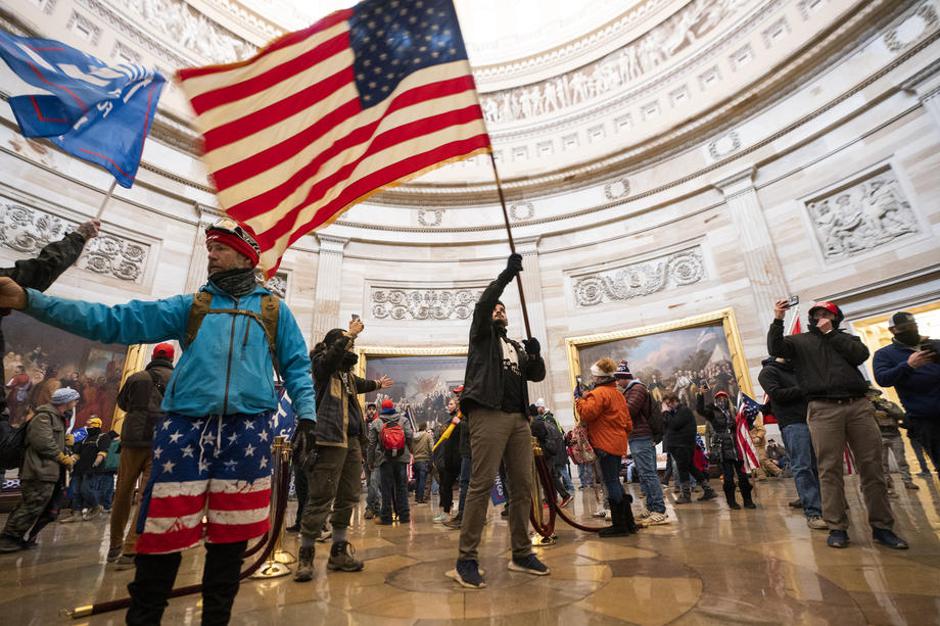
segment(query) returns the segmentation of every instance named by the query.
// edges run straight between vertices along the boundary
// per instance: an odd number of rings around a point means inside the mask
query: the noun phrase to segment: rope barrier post
[[[267,559],[250,578],[255,579],[266,579],[282,577],[291,574],[291,570],[288,564],[295,562],[294,556],[284,550],[282,545],[284,532],[283,524],[280,524],[280,528],[276,528],[277,504],[279,499],[281,487],[284,472],[288,465],[291,447],[286,437],[279,434],[272,445],[274,465],[272,476],[271,519],[272,528],[276,531],[274,547],[270,552]]]

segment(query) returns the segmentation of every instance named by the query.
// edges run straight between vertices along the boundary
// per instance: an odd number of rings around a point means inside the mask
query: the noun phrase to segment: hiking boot
[[[873,540],[887,547],[898,550],[905,550],[909,548],[908,544],[891,530],[874,528],[872,534]]]
[[[819,530],[824,530],[828,529],[827,523],[819,516],[812,516],[807,519],[807,526],[812,529]]]
[[[451,529],[460,529],[462,526],[462,518],[459,514],[453,518],[449,520],[444,522],[443,525],[444,526]]]
[[[716,498],[717,496],[716,492],[707,483],[702,485],[703,492],[702,495],[697,498],[698,501],[707,501]]]
[[[691,489],[687,485],[681,487],[681,493],[680,497],[676,499],[675,504],[687,504],[692,502],[691,497]]]
[[[74,510],[70,510],[59,516],[57,521],[60,523],[72,523],[77,522],[82,520],[81,515],[76,513]]]
[[[116,562],[121,555],[122,551],[122,547],[120,546],[109,548],[106,559],[110,563]]]
[[[21,541],[8,535],[2,535],[0,538],[0,553],[10,553],[19,551],[23,549],[23,545]]]
[[[475,589],[487,587],[479,569],[477,560],[468,559],[466,560],[458,560],[454,570],[448,571],[446,575],[465,587]]]
[[[314,576],[314,571],[313,567],[315,551],[314,545],[307,547],[300,547],[298,555],[298,562],[294,577],[294,582],[308,582],[312,580]]]
[[[136,562],[135,555],[131,554],[123,554],[115,561],[114,566],[115,571],[123,571],[136,568]]]
[[[537,576],[544,576],[550,574],[550,569],[536,557],[536,554],[530,554],[522,558],[512,558],[508,565],[510,571],[525,573]]]
[[[745,499],[744,497],[744,508],[751,509],[756,509],[757,507],[756,505],[750,497],[746,497]]]
[[[354,557],[354,549],[349,542],[343,541],[333,543],[327,565],[328,569],[336,571],[354,572],[361,571],[364,567],[364,563]]]
[[[830,530],[827,540],[827,546],[840,549],[847,548],[849,543],[849,538],[847,532],[844,530]]]

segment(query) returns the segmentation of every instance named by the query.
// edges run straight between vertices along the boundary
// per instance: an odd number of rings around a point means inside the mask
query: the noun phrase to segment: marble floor
[[[481,552],[481,564],[487,571],[488,589],[466,591],[444,576],[453,567],[458,534],[430,521],[437,505],[417,505],[410,525],[377,526],[357,513],[349,536],[367,565],[361,573],[326,573],[327,544],[318,544],[315,581],[297,585],[289,577],[244,582],[235,604],[232,624],[354,624],[391,626],[413,624],[673,624],[677,625],[720,624],[940,624],[940,481],[935,478],[916,478],[920,491],[903,491],[893,500],[898,532],[912,544],[908,552],[896,552],[872,544],[854,479],[849,479],[852,548],[840,551],[825,547],[826,532],[809,530],[801,514],[786,507],[794,493],[791,480],[759,482],[756,511],[730,511],[722,501],[685,505],[674,511],[668,496],[672,524],[644,530],[637,536],[604,540],[558,523],[558,544],[537,550],[553,575],[539,578],[507,571],[508,526],[492,509]],[[122,597],[132,572],[117,572],[105,564],[107,522],[102,520],[49,527],[34,550],[0,556],[0,624],[122,624],[121,611],[70,622],[61,609]],[[164,624],[199,624],[199,596],[174,599],[166,613]],[[185,557],[178,584],[198,583],[202,550],[193,550]],[[586,522],[594,499],[590,492],[579,491],[573,509]],[[296,553],[297,536],[287,536],[285,548]]]

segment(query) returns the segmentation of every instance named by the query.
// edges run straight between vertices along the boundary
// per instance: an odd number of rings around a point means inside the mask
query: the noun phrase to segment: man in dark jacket
[[[806,419],[807,402],[792,366],[787,359],[781,357],[764,359],[758,379],[761,386],[770,399],[770,411],[777,420],[790,461],[790,467],[802,508],[810,528],[823,530],[828,528],[822,517],[819,480],[816,457]]]
[[[696,467],[692,460],[696,443],[697,424],[692,411],[685,405],[680,403],[678,395],[673,392],[667,392],[664,397],[664,401],[667,408],[663,413],[665,425],[664,444],[676,462],[678,473],[677,481],[680,486],[681,496],[676,500],[676,504],[686,504],[691,502],[691,495],[690,474],[703,487],[703,494],[698,499],[702,501],[713,499],[717,496],[708,483],[708,476]]]
[[[407,471],[414,435],[409,420],[397,411],[391,399],[387,398],[383,401],[379,419],[372,422],[368,428],[368,442],[367,459],[370,466],[379,468],[382,496],[379,525],[391,525],[393,521],[393,510],[400,523],[410,523],[410,509],[408,497],[408,486]],[[401,437],[397,440],[403,447],[387,448],[382,434],[386,428],[398,430]],[[390,441],[396,437],[387,437]]]
[[[294,580],[300,582],[312,581],[315,543],[331,510],[332,546],[327,567],[332,570],[359,571],[363,569],[363,562],[354,558],[347,537],[352,511],[359,503],[363,465],[363,449],[366,442],[366,428],[358,395],[391,387],[393,381],[385,375],[378,380],[365,380],[351,372],[359,358],[353,350],[355,340],[365,327],[358,317],[350,322],[348,330],[331,329],[310,354],[313,378],[317,401],[317,420],[315,424],[302,424],[295,440],[299,458],[305,467],[309,494],[301,522],[301,543]]]
[[[844,493],[843,454],[847,442],[854,454],[874,540],[893,549],[907,549],[908,545],[893,532],[894,519],[888,498],[886,482],[881,462],[881,436],[875,421],[873,405],[864,397],[869,386],[858,367],[869,357],[868,348],[856,337],[842,331],[839,326],[844,318],[842,311],[832,302],[819,302],[809,309],[809,332],[784,337],[783,322],[788,306],[786,300],[779,300],[774,305],[775,318],[768,332],[768,351],[771,356],[787,358],[792,362],[799,385],[808,401],[807,419],[817,457],[821,489],[823,517],[830,530],[828,545],[835,548],[844,548],[849,544],[847,506]]]
[[[629,369],[627,361],[623,360],[618,365],[614,377],[627,402],[633,427],[629,437],[629,449],[640,481],[640,485],[646,501],[646,510],[640,514],[637,520],[638,525],[645,526],[668,524],[669,520],[666,511],[662,489],[657,472],[656,451],[650,420],[652,409],[652,397],[645,385],[634,377]]]
[[[502,461],[505,465],[510,486],[509,517],[512,551],[509,570],[545,576],[550,570],[533,554],[528,534],[528,520],[533,457],[530,430],[526,416],[528,404],[527,381],[539,382],[545,378],[545,367],[538,340],[530,338],[519,344],[506,336],[508,321],[505,308],[499,299],[506,286],[522,271],[522,256],[512,253],[504,271],[486,288],[475,306],[470,332],[467,365],[460,408],[469,419],[469,432],[472,457],[472,471],[461,530],[459,554],[455,570],[447,573],[465,587],[476,588],[485,586],[478,565],[478,551],[491,490]]]
[[[924,447],[936,467],[940,467],[940,341],[921,336],[916,320],[912,314],[907,312],[899,312],[893,315],[889,329],[893,335],[892,343],[877,350],[873,360],[873,368],[876,381],[881,387],[894,387],[906,412],[909,426],[909,431]]]
[[[572,502],[572,497],[565,487],[562,479],[561,468],[558,462],[559,457],[567,461],[567,454],[563,437],[552,419],[551,422],[539,414],[537,405],[531,404],[528,410],[528,414],[532,436],[536,438],[542,451],[546,463],[550,469],[556,492],[561,500],[558,506],[565,507]]]
[[[24,462],[20,472],[21,488],[21,501],[10,514],[0,537],[0,552],[14,552],[26,547],[24,536],[50,507],[55,507],[64,482],[64,470],[74,464],[75,457],[65,455],[65,416],[73,411],[79,400],[79,393],[69,388],[62,388],[54,392],[51,403],[37,408],[36,413],[26,426],[27,445]]]
[[[125,530],[131,513],[133,496],[139,480],[142,489],[148,482],[151,475],[154,428],[165,416],[161,404],[173,369],[174,349],[170,343],[160,343],[152,350],[152,357],[145,369],[128,377],[118,395],[117,404],[126,413],[122,424],[120,442],[121,449],[116,488],[110,518],[110,545],[107,558],[121,569],[133,567],[136,554],[137,524],[133,523],[125,536]]]
[[[43,291],[47,290],[60,275],[78,260],[87,242],[98,235],[101,223],[97,220],[90,220],[80,225],[61,240],[50,243],[43,247],[35,258],[16,261],[13,267],[0,268],[0,276],[9,277],[23,287]],[[0,393],[0,416],[6,415],[6,396]],[[0,355],[6,354],[5,341],[0,328]],[[2,362],[0,362],[0,380],[7,382]],[[9,315],[9,310],[3,311],[0,315]]]

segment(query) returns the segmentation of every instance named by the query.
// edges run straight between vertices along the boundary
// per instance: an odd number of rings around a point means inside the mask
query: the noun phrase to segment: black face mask
[[[344,370],[350,370],[358,361],[358,355],[350,352],[346,352],[342,357],[341,368]]]
[[[905,331],[899,332],[894,335],[897,340],[902,343],[909,346],[917,346],[921,338],[918,330],[907,330]]]

